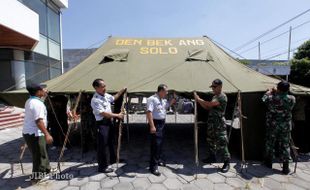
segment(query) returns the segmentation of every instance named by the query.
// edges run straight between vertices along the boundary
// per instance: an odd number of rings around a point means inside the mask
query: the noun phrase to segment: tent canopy
[[[279,80],[262,74],[251,69],[236,60],[211,41],[208,37],[188,38],[130,38],[110,37],[105,43],[86,59],[74,68],[61,76],[45,82],[48,86],[49,91],[56,93],[75,93],[81,90],[88,92],[94,92],[92,85],[93,80],[97,78],[103,78],[107,85],[108,92],[112,93],[117,91],[126,86],[129,93],[148,93],[155,92],[158,85],[162,83],[167,84],[170,89],[179,92],[191,92],[195,91],[206,92],[212,91],[209,87],[211,83],[216,77],[223,81],[223,91],[227,93],[234,93],[240,91],[244,93],[251,92],[261,92],[277,84]],[[292,85],[291,89],[292,93],[309,94],[310,89],[302,86]],[[9,93],[25,93],[25,90],[9,91]],[[7,93],[2,93],[2,97]]]

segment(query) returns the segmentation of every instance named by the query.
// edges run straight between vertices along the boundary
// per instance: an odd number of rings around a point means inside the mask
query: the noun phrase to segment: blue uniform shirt
[[[115,102],[114,101],[114,97],[106,92],[104,96],[103,96],[97,93],[95,93],[92,98],[91,102],[91,106],[93,110],[93,113],[96,119],[96,121],[99,121],[103,119],[104,117],[100,114],[103,112],[107,112],[111,113],[112,112],[111,107],[111,103]]]
[[[162,99],[156,94],[147,99],[147,111],[153,112],[152,113],[153,119],[160,120],[162,120],[166,118],[166,112],[170,105],[169,104],[166,99]]]

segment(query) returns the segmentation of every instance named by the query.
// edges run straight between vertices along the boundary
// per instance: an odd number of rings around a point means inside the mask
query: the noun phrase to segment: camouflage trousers
[[[279,156],[281,161],[288,161],[291,159],[290,154],[290,125],[282,124],[281,125],[271,126],[267,125],[266,134],[265,153],[265,159],[273,160],[275,156],[275,148],[276,142],[278,142],[279,148]]]
[[[227,135],[226,126],[222,118],[218,118],[220,119],[214,119],[210,120],[210,118],[207,123],[207,158],[211,156],[212,155],[220,154],[223,160],[229,160],[230,158],[230,154],[228,148],[228,140]]]

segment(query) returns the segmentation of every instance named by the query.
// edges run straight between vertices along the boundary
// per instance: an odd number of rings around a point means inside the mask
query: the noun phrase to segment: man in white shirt
[[[147,116],[150,132],[151,140],[151,144],[150,167],[150,172],[156,176],[160,176],[161,175],[158,169],[158,166],[165,166],[165,162],[163,157],[162,150],[164,135],[164,131],[166,115],[167,110],[173,103],[174,105],[176,101],[177,100],[173,99],[169,102],[167,101],[166,97],[168,93],[168,89],[167,85],[163,84],[160,84],[157,89],[157,93],[147,99]]]
[[[32,155],[33,165],[31,181],[36,182],[45,176],[43,175],[50,173],[51,169],[47,152],[46,148],[46,144],[50,144],[53,142],[53,138],[49,133],[47,129],[47,112],[46,107],[43,102],[43,98],[47,95],[46,90],[46,85],[42,84],[32,84],[27,86],[27,89],[31,97],[26,101],[25,108],[25,113],[24,124],[22,133],[28,147]]]
[[[116,157],[114,145],[114,132],[113,128],[112,119],[115,118],[123,120],[124,116],[122,113],[112,113],[111,107],[111,103],[117,100],[126,90],[126,88],[124,88],[117,93],[113,96],[107,93],[106,92],[106,85],[103,79],[95,79],[92,85],[96,91],[91,101],[91,106],[96,120],[97,132],[97,150],[98,168],[98,172],[105,173],[113,172],[113,168],[108,168],[107,153],[108,148],[109,150],[110,160],[110,164],[116,163]]]

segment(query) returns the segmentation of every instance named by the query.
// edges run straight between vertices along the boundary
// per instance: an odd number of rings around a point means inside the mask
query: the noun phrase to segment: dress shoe
[[[160,166],[164,166],[165,168],[166,164],[165,161],[161,161],[157,164]]]
[[[114,171],[112,168],[105,168],[107,169],[99,170],[97,171],[100,173],[110,173]]]
[[[160,176],[161,174],[158,169],[154,169],[156,170],[150,170],[152,174],[156,176]]]

